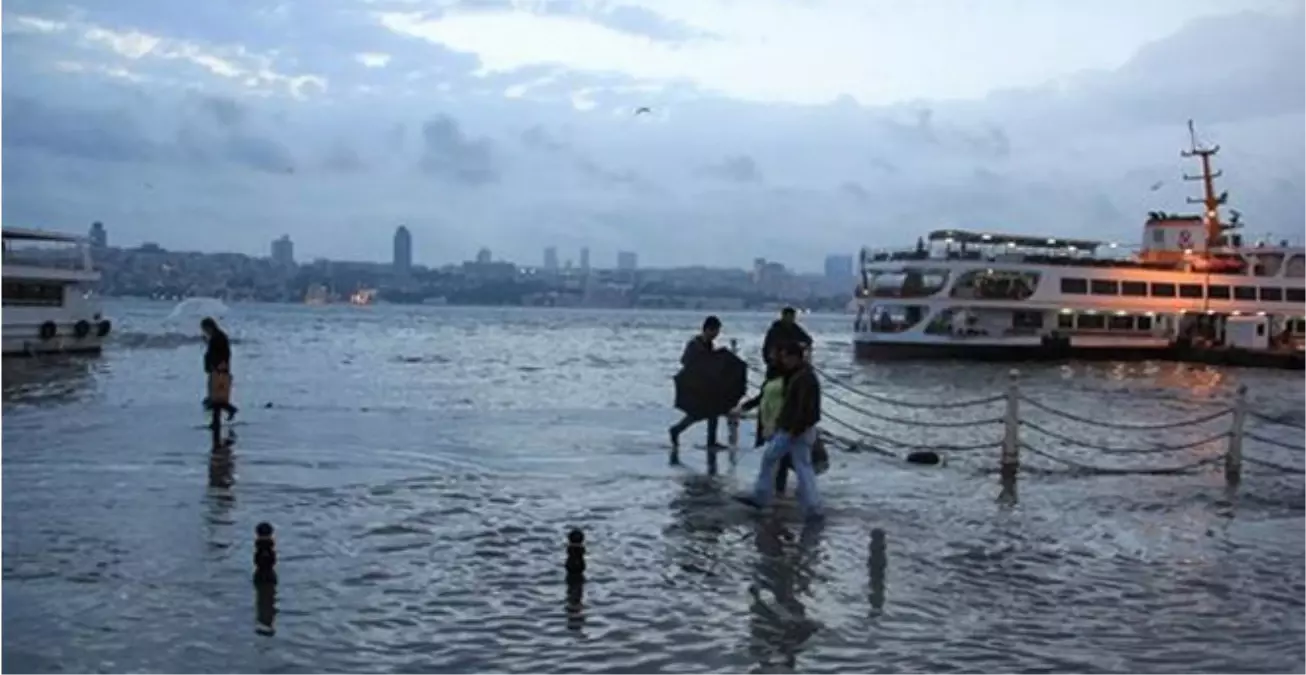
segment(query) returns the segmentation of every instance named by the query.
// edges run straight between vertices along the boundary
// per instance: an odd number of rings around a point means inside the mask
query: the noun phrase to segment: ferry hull
[[[877,361],[910,360],[955,360],[1001,362],[1114,361],[1118,362],[1169,361],[1217,365],[1304,370],[1306,363],[1302,351],[1256,351],[1227,348],[1199,348],[1180,345],[1152,346],[1078,346],[1061,341],[1038,344],[978,344],[931,342],[898,342],[854,340],[855,357],[860,360]]]
[[[2,342],[2,352],[4,357],[16,357],[52,354],[79,354],[88,355],[101,353],[103,349],[103,340],[96,337],[89,337],[78,340],[72,337],[56,337],[49,340],[42,340],[38,338],[12,337],[5,335]]]

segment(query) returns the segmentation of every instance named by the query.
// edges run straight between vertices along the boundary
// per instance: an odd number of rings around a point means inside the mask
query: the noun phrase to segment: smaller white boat
[[[3,227],[0,231],[3,242],[3,263],[0,268],[3,278],[3,355],[30,355],[48,353],[99,353],[111,329],[111,322],[103,316],[94,288],[101,275],[93,268],[89,244],[84,237],[34,229]]]

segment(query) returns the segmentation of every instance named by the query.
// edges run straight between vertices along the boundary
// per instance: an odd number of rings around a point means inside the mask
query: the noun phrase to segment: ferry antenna
[[[1227,201],[1227,192],[1217,195],[1215,191],[1214,180],[1222,176],[1222,171],[1211,171],[1211,157],[1217,154],[1220,149],[1219,145],[1207,147],[1199,145],[1193,121],[1189,119],[1188,126],[1190,141],[1190,150],[1181,151],[1181,156],[1185,158],[1198,157],[1201,163],[1202,174],[1194,176],[1183,174],[1184,180],[1203,182],[1203,198],[1188,198],[1187,202],[1193,204],[1204,204],[1203,220],[1206,226],[1206,246],[1208,253],[1214,246],[1224,228],[1220,221],[1219,206]]]

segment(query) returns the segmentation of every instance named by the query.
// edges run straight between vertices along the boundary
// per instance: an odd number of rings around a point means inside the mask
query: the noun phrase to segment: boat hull
[[[1299,370],[1306,368],[1306,362],[1301,351],[1266,350],[1262,351],[1228,348],[1205,348],[1181,345],[1078,345],[1064,340],[1030,343],[894,342],[882,340],[854,339],[854,354],[858,360],[877,361],[910,360],[959,360],[996,362],[1115,361],[1119,362],[1154,361],[1168,361],[1250,367],[1277,368]]]

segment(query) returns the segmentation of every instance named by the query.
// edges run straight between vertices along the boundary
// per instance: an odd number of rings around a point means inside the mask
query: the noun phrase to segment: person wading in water
[[[204,356],[204,368],[208,378],[208,390],[211,396],[206,396],[204,403],[206,408],[216,408],[225,412],[229,422],[237,414],[238,408],[232,404],[229,399],[220,401],[215,404],[211,397],[215,387],[215,381],[220,378],[226,378],[225,389],[229,398],[230,393],[230,373],[231,351],[229,338],[212,317],[206,317],[201,322],[200,327],[207,344]]]
[[[693,369],[698,361],[716,351],[714,341],[721,331],[721,321],[715,316],[708,316],[704,321],[701,332],[689,340],[684,349],[680,361],[684,370]],[[726,447],[718,442],[717,435],[719,418],[716,416],[700,417],[686,413],[682,419],[667,430],[673,447],[679,447],[679,437],[688,427],[699,421],[707,420],[707,445],[709,449],[722,449]]]
[[[760,508],[768,506],[773,498],[777,470],[783,457],[790,456],[798,480],[797,495],[800,506],[808,517],[814,518],[822,516],[821,506],[812,459],[813,450],[818,434],[817,425],[821,419],[820,384],[814,372],[804,357],[805,349],[799,343],[783,343],[775,350],[777,366],[787,373],[783,403],[775,423],[775,432],[768,443],[752,493],[738,496],[739,501]]]
[[[780,318],[772,323],[765,336],[762,349],[764,361],[768,367],[768,380],[775,357],[774,353],[778,346],[785,343],[797,343],[805,347],[810,347],[813,342],[811,336],[797,323],[795,307],[787,306],[782,309]]]
[[[731,414],[737,417],[743,413],[754,409],[758,409],[756,429],[755,447],[762,447],[774,436],[778,419],[784,404],[785,389],[788,383],[788,373],[777,363],[767,369],[766,378],[758,395],[740,404]],[[776,494],[783,494],[786,488],[788,475],[793,469],[792,457],[786,453],[777,467],[774,480]],[[823,442],[818,435],[812,450],[812,460],[815,472],[819,475],[829,468],[829,458]]]

